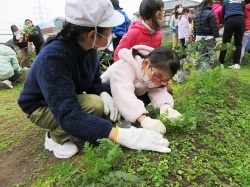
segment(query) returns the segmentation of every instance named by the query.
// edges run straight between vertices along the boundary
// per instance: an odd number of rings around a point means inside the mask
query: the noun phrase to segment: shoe
[[[51,137],[49,137],[49,132],[46,132],[45,137],[45,145],[44,143],[45,149],[48,149],[49,151],[53,151],[54,155],[58,158],[68,158],[74,155],[79,151],[77,147],[74,143],[70,142],[66,142],[63,144],[62,145],[57,143],[53,141]]]
[[[224,69],[224,64],[220,64],[221,69]]]
[[[25,70],[27,70],[31,68],[25,67],[22,68]]]
[[[11,81],[7,80],[5,80],[1,82],[3,83],[9,87],[9,88],[13,88]]]
[[[236,69],[240,69],[240,65],[239,64],[235,64],[231,66],[229,66],[229,68]]]

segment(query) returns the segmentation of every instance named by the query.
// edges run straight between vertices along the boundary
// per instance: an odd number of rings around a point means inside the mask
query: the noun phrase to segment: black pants
[[[8,79],[9,81],[13,82],[17,80],[20,76],[20,73],[16,71],[14,71],[14,75]]]
[[[233,35],[234,35],[234,45],[236,48],[236,50],[234,56],[234,64],[240,64],[241,51],[242,45],[242,40],[244,32],[245,26],[245,17],[240,15],[236,15],[238,16],[234,16],[227,18],[225,22],[223,36],[222,41],[224,44],[229,43],[230,43]],[[224,60],[227,52],[227,50],[221,50],[220,53],[219,60],[221,64],[224,64]]]
[[[117,36],[117,38],[113,38],[113,48],[114,52],[117,46],[118,46],[120,41],[122,38],[122,36]]]

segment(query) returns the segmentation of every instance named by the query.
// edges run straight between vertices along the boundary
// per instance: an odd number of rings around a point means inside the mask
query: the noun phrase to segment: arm
[[[217,25],[216,19],[213,13],[211,13],[210,15],[209,13],[208,19],[210,26],[211,29],[213,34],[214,38],[218,38],[219,36],[219,29]]]
[[[57,56],[48,54],[47,56],[42,59],[42,62],[39,67],[33,67],[37,70],[33,75],[35,77],[30,77],[30,79],[39,80],[38,83],[45,100],[52,112],[55,118],[60,125],[63,130],[72,135],[78,138],[95,143],[97,139],[107,138],[112,128],[112,124],[108,121],[83,111],[77,98],[77,94],[75,92],[75,85],[72,79],[73,72],[71,71],[74,69],[73,64],[67,62],[71,62],[74,57],[69,55],[65,56],[58,54]]]
[[[93,60],[91,60],[91,63],[96,64],[97,68],[94,76],[94,79],[91,86],[86,92],[88,93],[100,95],[103,92],[108,92],[110,95],[110,89],[109,89],[104,85],[103,84],[101,78],[100,79],[101,75],[100,62],[98,58],[98,53],[93,51],[93,55],[91,56]]]
[[[103,75],[104,77],[107,76],[110,78],[110,85],[113,98],[122,116],[127,120],[133,122],[135,122],[141,115],[146,113],[146,109],[143,102],[137,98],[137,97],[134,92],[135,92],[134,82],[136,78],[135,77],[135,70],[131,67],[130,62],[122,61],[120,61],[116,64],[115,64],[110,67],[110,71],[105,72]]]
[[[131,22],[131,21],[128,17],[126,13],[123,11],[123,14],[125,18],[125,22],[124,22],[126,30],[127,31],[129,26]]]

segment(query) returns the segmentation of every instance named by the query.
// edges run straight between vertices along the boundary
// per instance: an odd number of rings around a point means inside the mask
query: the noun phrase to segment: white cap
[[[98,26],[101,27],[114,27],[120,25],[124,23],[125,19],[123,15],[117,11],[114,10],[112,3],[108,0],[66,0],[65,5],[65,10],[66,20],[71,23],[77,25],[81,26],[94,27]]]

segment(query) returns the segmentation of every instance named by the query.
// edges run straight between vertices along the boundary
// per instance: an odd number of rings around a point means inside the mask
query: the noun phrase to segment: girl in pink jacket
[[[215,16],[217,25],[219,30],[221,25],[223,22],[224,22],[222,16],[222,0],[215,0],[213,1],[212,10]]]
[[[172,50],[166,47],[161,47],[154,49],[150,47],[142,45],[138,45],[129,50],[125,48],[119,51],[119,56],[120,60],[110,66],[101,77],[104,84],[110,86],[112,95],[115,103],[119,111],[126,121],[134,123],[135,122],[139,122],[143,128],[149,129],[157,132],[163,134],[166,132],[166,128],[160,120],[152,119],[147,116],[146,106],[151,102],[152,106],[156,108],[160,108],[160,113],[164,113],[168,111],[167,118],[175,118],[181,115],[179,112],[173,109],[174,101],[172,96],[167,92],[166,85],[168,84],[168,80],[172,78],[180,67],[180,63],[178,55]]]
[[[178,23],[178,37],[180,40],[183,48],[186,48],[187,45],[190,44],[191,40],[191,35],[189,23],[188,17],[189,13],[189,9],[185,7],[184,9],[183,7],[182,15]]]
[[[124,34],[117,47],[115,50],[114,55],[114,61],[115,63],[118,59],[119,61],[118,53],[120,49],[125,48],[129,49],[136,45],[146,45],[155,48],[161,46],[162,38],[162,36],[160,30],[160,23],[162,22],[164,15],[165,11],[164,10],[164,4],[162,0],[142,0],[141,4],[140,5],[139,13],[142,20],[131,23],[128,30],[126,34]]]

